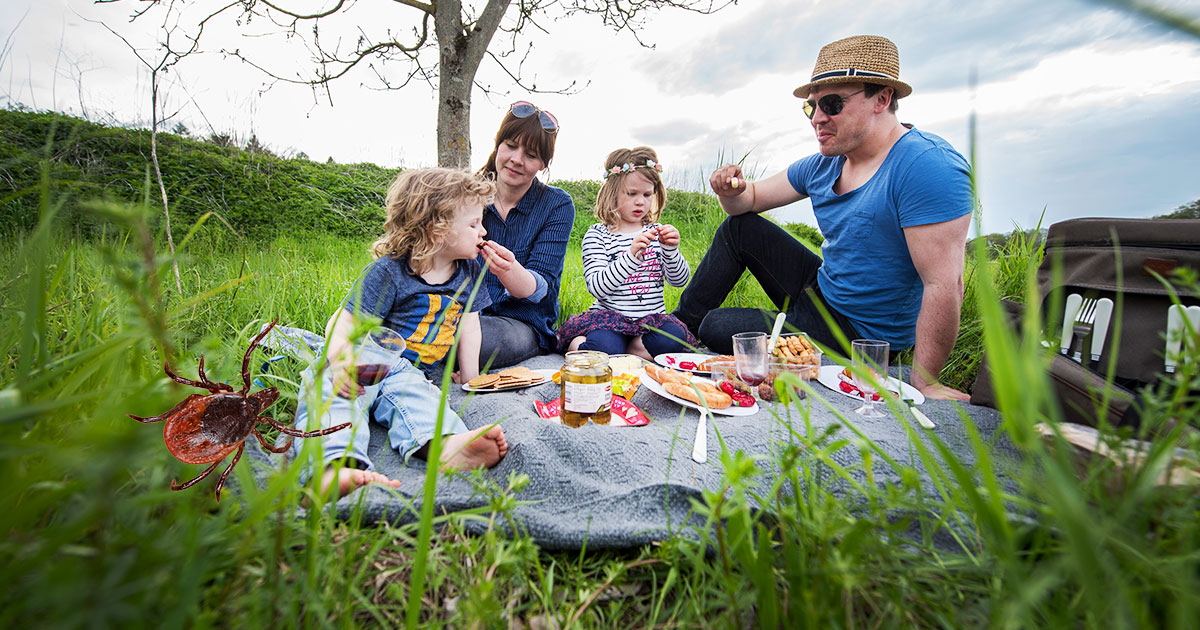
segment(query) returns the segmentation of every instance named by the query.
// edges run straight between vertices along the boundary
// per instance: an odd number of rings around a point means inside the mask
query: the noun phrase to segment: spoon
[[[767,347],[768,353],[773,353],[774,349],[783,326],[786,314],[781,311],[776,317]]]

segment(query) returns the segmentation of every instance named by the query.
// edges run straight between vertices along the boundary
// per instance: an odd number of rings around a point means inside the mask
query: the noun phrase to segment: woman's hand
[[[679,232],[674,226],[667,224],[663,224],[657,228],[658,239],[661,245],[665,247],[678,247],[681,241],[681,237]]]
[[[655,228],[643,231],[633,238],[629,251],[634,258],[641,260],[644,252],[651,242],[657,236],[659,228]]]
[[[490,271],[500,279],[503,284],[508,285],[507,278],[511,278],[514,273],[525,270],[523,266],[515,259],[515,255],[508,249],[494,241],[485,241],[481,251]]]
[[[534,293],[537,286],[537,282],[532,272],[525,269],[521,263],[517,261],[513,252],[494,241],[487,240],[480,249],[490,272],[498,278],[509,294],[518,299],[526,297]]]

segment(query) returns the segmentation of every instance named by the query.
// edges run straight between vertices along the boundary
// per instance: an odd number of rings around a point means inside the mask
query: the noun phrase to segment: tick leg
[[[204,369],[204,356],[201,355],[199,360],[198,373],[203,387],[215,393],[224,392],[233,393],[232,387],[223,383],[215,383],[209,380]]]
[[[150,423],[163,421],[180,411],[194,400],[205,397],[205,395],[195,394],[190,395],[170,410],[158,416],[150,417],[141,417],[130,414],[128,416],[142,423]]]
[[[201,382],[191,380],[180,376],[174,373],[170,368],[168,363],[164,361],[164,371],[168,377],[181,384],[189,385],[198,388],[207,390],[213,393],[218,393],[222,391],[220,387],[210,383],[207,385]],[[227,391],[233,391],[229,387]]]
[[[244,441],[234,456],[232,461],[223,473],[216,484],[215,492],[217,501],[219,503],[221,491],[226,480],[233,468],[239,461],[245,447]]]
[[[244,356],[242,368],[242,373],[244,386],[240,393],[244,396],[248,393],[251,386],[251,382],[249,374],[249,364],[252,353],[259,343],[279,321],[277,317],[253,339],[248,348]]]
[[[303,432],[288,426],[282,424],[272,418],[265,416],[260,416],[257,420],[267,422],[284,433],[290,436],[306,438],[324,436],[351,426],[351,423],[346,423],[317,431],[307,432]]]
[[[268,444],[264,437],[254,428],[252,432],[263,447],[265,449],[273,453],[284,453],[290,448],[293,442],[292,437],[283,445],[278,447]]]
[[[179,484],[173,479],[171,483],[171,489],[174,491],[179,491],[189,488],[212,473],[221,461],[220,459],[211,465],[195,478],[183,484]]]

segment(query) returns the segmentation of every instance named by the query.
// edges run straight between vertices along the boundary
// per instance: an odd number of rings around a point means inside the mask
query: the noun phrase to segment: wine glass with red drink
[[[364,386],[376,385],[384,379],[395,364],[402,356],[405,346],[403,338],[393,331],[385,328],[376,328],[365,335],[359,345],[355,359],[355,377],[358,384]]]
[[[767,334],[763,332],[747,332],[734,334],[732,338],[735,367],[739,378],[753,389],[765,380],[768,375],[768,365]]]

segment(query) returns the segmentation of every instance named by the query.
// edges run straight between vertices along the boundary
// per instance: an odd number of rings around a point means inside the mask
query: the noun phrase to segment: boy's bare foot
[[[377,483],[394,488],[400,488],[401,481],[391,479],[384,475],[376,472],[344,467],[337,470],[331,467],[326,469],[321,482],[321,492],[325,492],[335,483],[337,484],[338,498],[345,496],[354,490],[369,483]]]
[[[567,351],[577,351],[582,344],[587,340],[586,336],[578,336],[573,338],[568,347]]]
[[[507,454],[508,448],[501,426],[495,425],[463,433],[446,436],[442,448],[441,461],[443,470],[447,471],[464,470],[494,466]]]

